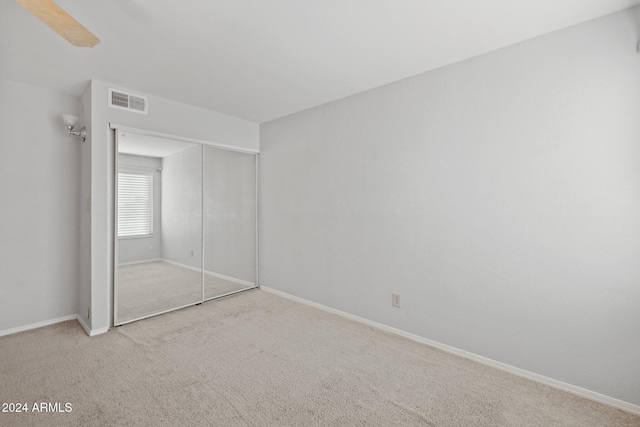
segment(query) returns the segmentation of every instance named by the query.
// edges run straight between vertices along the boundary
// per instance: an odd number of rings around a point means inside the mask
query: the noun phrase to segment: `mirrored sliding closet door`
[[[256,155],[214,148],[194,143],[116,130],[117,170],[115,186],[116,250],[117,263],[114,274],[114,326],[195,304],[256,286]]]
[[[204,214],[204,298],[209,299],[256,286],[256,156],[254,155],[204,146],[203,208]]]

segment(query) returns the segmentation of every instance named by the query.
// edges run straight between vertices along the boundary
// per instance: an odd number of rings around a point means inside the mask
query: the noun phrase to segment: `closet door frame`
[[[168,134],[110,123],[109,128],[113,134],[114,148],[113,156],[114,160],[113,180],[112,184],[113,192],[113,243],[112,284],[112,327],[118,326],[199,304],[207,301],[211,301],[238,293],[253,289],[260,288],[259,273],[259,150],[245,149],[228,145]],[[255,217],[256,221],[255,228],[255,286],[224,294],[204,300],[204,277],[205,273],[204,266],[204,214],[202,215],[201,234],[201,252],[202,256],[201,263],[201,300],[199,301],[122,322],[118,322],[118,297],[118,288],[117,284],[118,270],[118,187],[117,183],[118,175],[119,132],[129,132],[149,136],[197,144],[201,146],[202,178],[204,182],[204,147],[208,146],[214,148],[253,155],[255,166]],[[201,209],[203,210],[204,198],[203,193]]]

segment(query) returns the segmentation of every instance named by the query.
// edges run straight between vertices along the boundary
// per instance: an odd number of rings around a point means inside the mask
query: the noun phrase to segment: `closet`
[[[115,215],[114,326],[123,324],[257,287],[257,154],[183,140],[116,129]]]

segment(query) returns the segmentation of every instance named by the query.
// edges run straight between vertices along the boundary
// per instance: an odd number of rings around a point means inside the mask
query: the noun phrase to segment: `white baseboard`
[[[82,328],[87,334],[87,335],[91,336],[91,328],[88,326],[84,320],[84,318],[78,314],[76,315],[76,319]]]
[[[165,261],[162,259],[150,259],[146,260],[143,260],[130,262],[119,264],[118,263],[118,267],[120,267],[132,265],[147,263],[161,261]]]
[[[76,319],[81,326],[84,330],[88,336],[91,336],[91,330],[87,324],[85,322],[84,318],[78,314],[77,316],[76,314]]]
[[[85,321],[83,317],[79,315],[78,314],[76,319],[80,324],[87,334],[91,337],[108,332],[109,328],[107,327],[93,330],[89,328]]]
[[[392,327],[354,315],[298,297],[262,285],[260,289],[273,294],[335,314],[412,340],[424,344],[437,348],[446,352],[460,356],[539,383],[591,400],[640,416],[640,406],[636,405],[560,381],[515,367],[438,342]]]
[[[25,331],[39,328],[62,322],[77,319],[77,314],[71,315],[30,324],[0,331],[0,337],[17,333]]]
[[[226,276],[221,274],[208,271],[205,270],[205,275],[207,275],[219,278],[228,281],[240,284],[249,287],[255,286],[255,283],[241,279],[235,278],[230,276]]]
[[[255,283],[241,279],[236,278],[205,270],[205,275],[207,275],[243,285],[248,287],[255,286]],[[161,261],[177,266],[191,270],[200,272],[201,269],[184,264],[178,262],[172,261],[165,259],[160,259],[157,261]]]
[[[85,322],[83,318],[77,314],[70,315],[45,321],[38,322],[22,326],[5,330],[0,332],[0,337],[17,333],[25,331],[39,328],[71,320],[77,320],[85,331],[89,336],[93,336],[101,334],[107,332],[110,328],[104,328],[93,330],[91,330]]]

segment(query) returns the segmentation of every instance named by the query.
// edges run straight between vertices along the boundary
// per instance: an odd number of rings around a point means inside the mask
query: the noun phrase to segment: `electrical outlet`
[[[395,307],[400,308],[401,306],[401,302],[400,295],[395,293],[392,293],[392,305]]]
[[[91,316],[91,309],[89,306],[87,309],[87,319],[90,319],[91,318],[90,314]]]
[[[191,250],[190,253],[191,257],[195,256],[194,255],[194,250]]]

